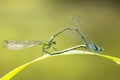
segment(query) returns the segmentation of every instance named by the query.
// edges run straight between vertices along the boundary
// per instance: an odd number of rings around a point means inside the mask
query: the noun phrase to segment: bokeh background
[[[88,33],[94,42],[98,45],[104,48],[104,52],[101,54],[112,55],[110,56],[120,57],[120,9],[119,2],[115,1],[116,0],[110,1],[106,0],[102,1],[70,0],[0,0],[0,55],[0,77],[4,76],[7,73],[15,68],[19,66],[40,56],[41,56],[41,50],[42,52],[41,46],[38,46],[27,49],[16,51],[9,50],[5,48],[1,45],[4,40],[12,39],[19,40],[49,40],[50,36],[62,29],[68,25],[70,25],[68,18],[74,16],[80,16],[82,21],[86,28]],[[72,55],[68,56],[62,56],[51,58],[49,58],[45,60],[37,62],[29,66],[14,77],[12,80],[120,80],[120,66],[109,60],[99,57],[87,55]],[[80,44],[82,43],[78,41],[77,41],[75,37],[73,39],[69,37],[64,35],[61,35],[55,39],[57,43],[56,47],[59,49],[63,49],[74,46]]]

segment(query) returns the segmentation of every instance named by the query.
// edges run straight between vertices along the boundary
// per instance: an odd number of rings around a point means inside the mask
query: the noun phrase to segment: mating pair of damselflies
[[[59,54],[70,51],[75,49],[82,48],[82,47],[88,49],[92,50],[94,52],[99,53],[103,52],[103,49],[97,46],[92,42],[87,40],[86,36],[78,29],[81,27],[77,18],[80,18],[78,17],[72,17],[72,20],[75,25],[75,28],[67,27],[58,32],[52,36],[51,37],[49,41],[42,41],[28,40],[20,40],[22,41],[18,40],[5,40],[4,42],[4,46],[9,49],[14,50],[18,50],[27,48],[38,45],[42,45],[42,51],[43,53],[47,53],[51,55]],[[54,40],[58,35],[66,31],[70,31],[69,30],[71,31],[72,30],[76,32],[82,40],[83,41],[83,45],[80,45],[76,46],[66,49],[60,51],[56,51],[56,48],[54,48],[54,46],[56,43]],[[51,48],[55,49],[55,51],[56,52],[51,52],[47,51]]]

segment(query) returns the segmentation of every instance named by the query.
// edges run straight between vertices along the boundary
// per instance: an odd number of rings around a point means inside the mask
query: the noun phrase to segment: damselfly
[[[85,36],[84,36],[82,32],[81,33],[77,27],[80,27],[77,22],[76,19],[76,17],[73,17],[73,20],[76,26],[76,28],[67,27],[58,32],[52,36],[51,37],[49,41],[42,41],[28,40],[5,40],[3,44],[6,48],[13,50],[18,50],[27,48],[32,47],[38,45],[42,45],[42,51],[43,53],[47,53],[51,55],[57,54],[61,54],[61,53],[76,49],[83,47],[83,48],[90,49],[95,52],[98,53],[103,52],[102,48],[100,48],[93,43],[88,41],[87,40]],[[48,49],[52,48],[56,50],[57,49],[53,46],[57,43],[53,40],[58,36],[58,35],[66,31],[69,31],[67,30],[72,30],[76,31],[77,34],[79,34],[79,38],[80,36],[83,42],[83,45],[80,45],[69,48],[64,50],[52,52],[49,52]]]
[[[14,50],[19,50],[23,49],[28,48],[39,45],[42,45],[43,52],[42,50],[43,54],[45,51],[45,53],[49,53],[48,50],[48,49],[52,47],[54,49],[56,49],[52,46],[56,44],[57,43],[53,41],[53,42],[46,41],[42,41],[28,40],[5,40],[3,44],[3,46],[9,49]]]
[[[60,34],[64,32],[65,31],[69,30],[73,30],[76,31],[76,32],[82,40],[83,41],[83,45],[74,46],[74,47],[66,49],[61,51],[55,52],[52,54],[58,54],[72,50],[77,49],[82,47],[88,49],[89,49],[96,53],[100,53],[103,52],[103,49],[99,47],[91,41],[88,40],[88,37],[87,37],[82,33],[83,32],[78,29],[82,26],[79,24],[78,18],[80,18],[75,16],[73,18],[72,16],[72,21],[75,25],[75,28],[67,27],[65,28],[61,31],[57,33],[51,37],[50,42],[52,42],[55,37]]]

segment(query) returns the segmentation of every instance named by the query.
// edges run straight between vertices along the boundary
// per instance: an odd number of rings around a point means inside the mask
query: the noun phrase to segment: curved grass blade
[[[1,78],[0,79],[1,80],[10,80],[11,79],[17,74],[25,68],[31,64],[40,60],[42,60],[50,56],[51,55],[47,54],[45,55],[40,57],[33,60],[22,65],[18,67],[11,71],[7,74]]]
[[[120,58],[113,57],[108,55],[98,54],[91,52],[81,51],[77,50],[73,50],[71,51],[65,52],[61,54],[53,55],[46,54],[29,62],[22,65],[16,68],[1,78],[0,79],[1,80],[10,80],[11,79],[21,71],[23,70],[28,66],[35,62],[46,59],[52,57],[54,57],[62,55],[90,55],[99,56],[104,58],[109,59],[117,63],[118,64],[120,64]]]

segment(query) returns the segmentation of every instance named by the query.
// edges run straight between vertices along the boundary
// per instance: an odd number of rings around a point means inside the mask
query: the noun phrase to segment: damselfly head
[[[54,45],[56,45],[56,42],[54,41],[51,43]]]
[[[99,53],[101,53],[105,50],[103,48],[99,48]]]
[[[89,44],[90,49],[97,53],[102,53],[104,50],[101,48],[92,43]]]

